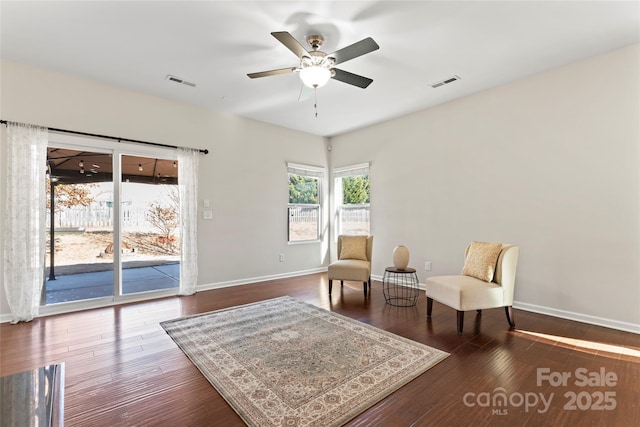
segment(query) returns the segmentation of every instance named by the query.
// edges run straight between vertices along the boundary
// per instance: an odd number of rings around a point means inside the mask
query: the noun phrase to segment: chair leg
[[[341,287],[343,287],[344,283],[343,279],[342,281],[341,279]]]
[[[482,311],[483,310],[479,309],[475,311],[479,314],[483,313],[482,312]]]
[[[458,334],[462,334],[463,329],[464,315],[464,311],[457,311],[457,326]]]
[[[329,283],[329,295],[331,295],[332,291],[332,281],[330,278]]]
[[[512,306],[505,306],[505,312],[507,319],[508,322],[511,328],[515,327],[515,324],[513,311]]]
[[[433,304],[433,299],[428,297],[427,298],[427,317],[431,317]]]
[[[364,281],[366,282],[363,282],[364,295],[366,299],[367,296],[368,286],[368,282]]]

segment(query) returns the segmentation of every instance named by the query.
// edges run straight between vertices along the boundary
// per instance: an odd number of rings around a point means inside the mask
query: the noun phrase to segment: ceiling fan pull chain
[[[316,119],[318,117],[317,100],[317,87],[314,87],[314,103],[315,115]]]

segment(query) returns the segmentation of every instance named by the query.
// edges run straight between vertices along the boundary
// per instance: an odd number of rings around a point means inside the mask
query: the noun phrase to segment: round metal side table
[[[417,274],[415,269],[411,268],[401,269],[394,267],[386,267],[383,277],[383,292],[386,303],[394,306],[405,307],[417,305],[416,304],[419,291]]]

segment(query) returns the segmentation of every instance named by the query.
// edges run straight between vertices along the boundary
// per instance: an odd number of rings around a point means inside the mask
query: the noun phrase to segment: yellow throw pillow
[[[339,259],[354,259],[367,261],[367,251],[366,253],[367,236],[341,236],[341,251],[339,255]]]
[[[493,279],[498,258],[502,247],[501,243],[472,242],[466,257],[462,273],[464,275],[474,277],[487,282],[491,282]]]

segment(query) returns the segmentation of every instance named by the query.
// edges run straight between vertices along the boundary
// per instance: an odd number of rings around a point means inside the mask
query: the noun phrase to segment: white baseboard
[[[636,324],[584,314],[531,304],[522,302],[514,301],[513,308],[561,318],[594,325],[640,334],[640,324]]]
[[[0,323],[9,323],[12,319],[12,318],[11,314],[3,314],[1,315],[0,316]]]
[[[565,319],[609,328],[633,333],[640,334],[640,324],[636,324],[579,313],[547,307],[521,302],[514,301],[513,307],[517,309]],[[374,280],[382,282],[383,276],[372,276],[372,280]],[[419,283],[418,285],[421,290],[426,290],[425,284]]]
[[[640,324],[631,323],[563,310],[516,301],[514,301],[513,307],[517,309],[561,318],[633,333],[640,334]],[[301,276],[328,271],[326,267],[322,267],[314,269],[264,276],[255,277],[230,281],[210,283],[197,286],[197,291],[202,291],[274,280]],[[99,304],[97,300],[96,301],[81,302],[76,305],[69,304],[65,307],[47,308],[43,308],[40,313],[40,316],[44,316],[61,313],[118,304],[122,303],[123,301]],[[2,314],[0,317],[0,323],[11,322],[11,314]],[[382,282],[383,276],[372,275],[372,280]],[[419,288],[424,291],[426,286],[422,283],[419,283]],[[138,300],[135,297],[130,300],[125,302],[132,302]],[[163,294],[156,297],[163,297],[168,295]]]
[[[249,284],[254,283],[301,276],[313,274],[327,271],[327,267],[322,267],[313,269],[306,270],[273,275],[255,277],[243,279],[198,285],[197,287],[197,291],[202,291]]]

